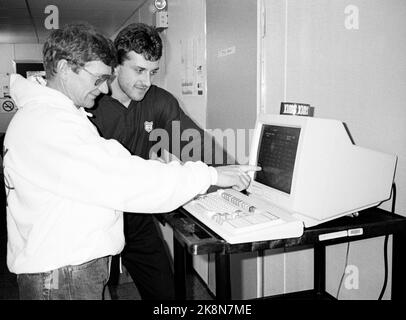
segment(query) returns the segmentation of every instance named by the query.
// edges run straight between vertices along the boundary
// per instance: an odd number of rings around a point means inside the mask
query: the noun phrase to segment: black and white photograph
[[[229,318],[260,319],[274,305],[288,307],[296,301],[314,308],[314,301],[406,301],[406,0],[0,0],[0,140],[2,145],[0,207],[0,300],[96,300],[123,300],[136,302],[147,319]]]

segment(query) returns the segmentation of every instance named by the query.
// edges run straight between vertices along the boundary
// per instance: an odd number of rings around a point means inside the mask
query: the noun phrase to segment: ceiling
[[[76,21],[87,21],[93,25],[108,37],[113,35],[126,24],[126,23],[146,1],[151,1],[149,0],[46,0],[0,0],[0,43],[43,43],[50,32],[45,26],[45,19],[50,16],[52,12],[45,13],[45,8],[51,4],[57,7],[59,12],[59,26]]]

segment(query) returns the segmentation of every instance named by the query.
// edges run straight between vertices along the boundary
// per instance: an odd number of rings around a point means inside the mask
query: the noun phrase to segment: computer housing
[[[257,119],[250,150],[250,164],[262,166],[262,171],[251,174],[252,181],[247,191],[251,196],[271,203],[291,212],[293,216],[304,222],[305,227],[309,227],[377,205],[390,198],[397,160],[396,156],[362,147],[354,144],[343,122],[337,120],[298,116],[260,114]]]

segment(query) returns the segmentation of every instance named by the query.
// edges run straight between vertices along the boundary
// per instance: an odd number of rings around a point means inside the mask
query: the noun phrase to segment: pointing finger
[[[239,169],[245,172],[254,171],[258,171],[262,170],[262,168],[258,166],[246,165],[241,165],[240,164]]]

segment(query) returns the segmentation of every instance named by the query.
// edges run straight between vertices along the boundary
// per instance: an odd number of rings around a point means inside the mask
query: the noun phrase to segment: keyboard
[[[303,231],[303,223],[293,217],[286,211],[269,203],[262,203],[237,191],[230,189],[223,189],[215,192],[199,196],[189,202],[183,206],[187,211],[213,231],[228,242],[232,244],[239,243],[270,240],[302,236]]]

